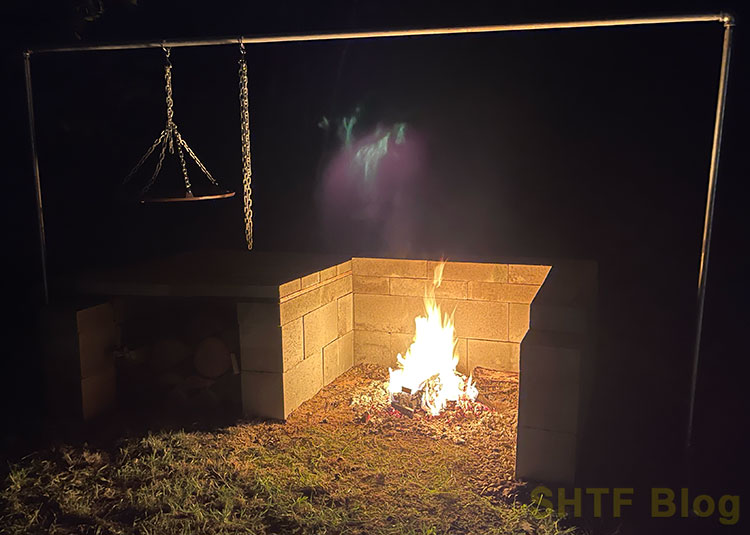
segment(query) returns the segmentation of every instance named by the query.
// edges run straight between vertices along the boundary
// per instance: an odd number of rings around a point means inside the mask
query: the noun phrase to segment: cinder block
[[[521,343],[511,343],[511,371],[520,372],[520,361]]]
[[[455,308],[454,319],[457,337],[474,338],[486,340],[508,341],[508,304],[497,302],[469,301],[458,301]]]
[[[531,312],[530,324],[536,329],[549,331],[575,333],[585,334],[588,330],[587,311],[583,305],[575,306],[554,305],[545,303],[535,303]]]
[[[511,303],[509,306],[509,340],[515,342],[521,342],[525,336],[529,328],[529,323],[530,305],[525,304]]]
[[[509,342],[467,339],[468,352],[467,359],[469,372],[473,373],[474,369],[478,366],[495,370],[518,372],[518,361],[514,359],[514,344]]]
[[[322,350],[319,353],[304,360],[296,366],[283,374],[284,419],[305,401],[314,396],[323,386],[323,373]]]
[[[357,330],[394,332],[412,334],[416,331],[414,321],[416,317],[424,314],[424,304],[423,299],[415,297],[368,295],[359,295],[354,293],[354,327]],[[507,319],[506,321],[506,333],[507,331]]]
[[[272,302],[262,302],[242,302],[237,304],[237,318],[241,334],[243,327],[251,325],[255,323],[270,323],[279,325],[279,312],[280,304]]]
[[[427,261],[421,260],[408,260],[392,259],[370,258],[352,258],[352,271],[354,275],[392,277],[426,278],[427,274]]]
[[[511,303],[531,304],[540,286],[534,285],[509,284],[469,281],[468,285],[469,299],[475,300],[492,301]]]
[[[79,333],[106,330],[110,329],[115,320],[115,312],[111,303],[105,303],[94,306],[83,309],[76,312],[76,317],[77,329]]]
[[[320,272],[315,272],[300,278],[301,289],[308,288],[314,286],[320,282]]]
[[[538,299],[550,304],[571,305],[590,307],[595,303],[597,290],[597,265],[593,262],[563,262],[552,267],[539,294]]]
[[[284,403],[283,373],[278,373],[241,371],[241,386],[243,413],[246,417],[268,418],[281,420],[285,418]]]
[[[565,432],[573,434],[577,433],[581,352],[571,348],[533,345],[524,343],[522,353],[520,379],[519,416],[519,425],[559,432]]]
[[[288,322],[299,318],[317,308],[321,305],[321,288],[316,288],[300,294],[290,299],[282,301],[280,305],[280,321],[282,325]]]
[[[391,333],[390,340],[390,353],[394,355],[394,359],[397,359],[397,355],[400,354],[404,356],[414,340],[414,335],[397,333]],[[397,360],[393,361],[397,363]]]
[[[428,283],[431,287],[432,282],[425,279],[398,278],[394,277],[390,279],[390,294],[397,296],[406,296],[425,297]]]
[[[115,404],[116,394],[116,386],[115,367],[113,365],[96,374],[86,377],[81,380],[81,387],[82,415],[84,420],[89,420],[106,412],[112,408]]]
[[[341,368],[339,349],[339,340],[337,339],[323,348],[323,384],[327,385],[336,378],[343,372]]]
[[[517,435],[516,478],[549,484],[573,485],[575,481],[576,436],[568,433],[562,433],[527,427],[519,425]]]
[[[350,293],[342,297],[337,300],[338,314],[338,335],[341,336],[353,329],[353,294]]]
[[[279,325],[278,314],[278,305],[274,303],[250,302],[250,303],[237,303],[239,329],[241,369],[249,371],[283,372],[282,341],[282,330]]]
[[[481,263],[461,262],[446,262],[443,271],[443,280],[472,281],[477,281],[506,283],[508,280],[508,264]],[[430,261],[428,267],[428,277],[432,278],[436,267],[441,262]]]
[[[352,276],[342,276],[342,277],[321,285],[319,288],[321,295],[321,305],[324,304],[329,303],[347,294],[352,293]]]
[[[287,371],[295,366],[304,359],[303,319],[299,318],[286,324],[281,329],[282,337],[283,369],[279,370],[275,369],[271,371]]]
[[[339,360],[341,367],[341,373],[343,373],[349,369],[354,365],[354,331],[350,331],[338,339],[339,351]]]
[[[301,279],[295,279],[279,286],[279,297],[282,298],[288,295],[298,291],[301,289]]]
[[[277,345],[270,344],[266,347],[258,346],[247,346],[240,343],[240,366],[241,370],[249,371],[280,372],[284,371],[284,356],[282,352],[280,331],[279,327],[264,326],[269,336],[272,329],[279,335]],[[258,333],[263,332],[259,327]]]
[[[321,354],[322,349],[336,338],[338,334],[338,308],[336,302],[331,302],[311,312],[303,317],[304,337],[304,345],[305,359]]]
[[[352,289],[354,293],[365,294],[389,295],[389,279],[386,277],[376,277],[353,275],[352,280]]]
[[[396,355],[391,353],[390,346],[390,334],[386,332],[374,332],[363,330],[354,330],[354,364],[365,362],[392,367],[396,366]]]
[[[89,329],[78,334],[78,347],[80,363],[80,373],[82,378],[99,374],[114,366],[114,351],[119,346],[120,336],[119,327],[111,320],[96,327],[90,326]]]
[[[514,284],[528,284],[541,285],[546,278],[550,270],[550,266],[538,265],[515,265],[511,264],[509,267],[509,273],[508,282]]]
[[[435,296],[439,298],[447,298],[466,299],[468,296],[468,283],[464,281],[443,280],[439,286],[435,290]],[[430,284],[429,280],[426,284]]]
[[[457,341],[455,351],[459,358],[459,361],[456,368],[458,372],[468,376],[472,370],[469,370],[468,361],[468,348],[467,339],[463,338],[458,338]]]
[[[337,274],[337,266],[332,266],[332,267],[324,269],[319,272],[320,276],[320,281],[323,282],[329,279],[334,278]]]
[[[349,272],[351,272],[352,268],[351,260],[344,262],[336,266],[337,271],[337,275],[340,275]]]

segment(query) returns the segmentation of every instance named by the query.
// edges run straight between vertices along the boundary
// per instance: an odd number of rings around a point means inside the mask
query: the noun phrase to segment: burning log
[[[411,418],[414,416],[415,409],[401,404],[394,400],[391,403],[392,407],[402,414]]]
[[[421,405],[421,390],[413,394],[410,388],[403,386],[401,392],[392,393],[391,406],[406,416],[413,417],[415,412]]]

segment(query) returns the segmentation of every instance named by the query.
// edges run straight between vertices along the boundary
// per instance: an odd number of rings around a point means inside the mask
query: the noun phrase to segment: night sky
[[[594,454],[586,475],[599,485],[654,484],[678,470],[686,416],[698,265],[723,29],[719,23],[664,26],[250,46],[248,53],[257,249],[452,258],[513,257],[594,259],[599,263],[599,348],[587,445]],[[308,2],[142,2],[136,8],[126,2],[105,2],[105,13],[94,22],[77,23],[73,2],[15,2],[3,8],[3,61],[6,98],[4,207],[10,310],[26,333],[41,303],[38,242],[25,109],[21,50],[40,45],[264,34],[465,25],[731,11],[737,18],[716,211],[697,406],[696,455],[703,484],[727,493],[745,487],[736,463],[743,448],[739,422],[745,420],[741,368],[746,356],[739,290],[744,284],[745,219],[741,184],[749,171],[741,132],[748,117],[747,41],[742,3],[686,2],[611,3],[493,2],[330,2],[319,8]],[[88,269],[192,249],[244,247],[241,198],[186,206],[139,206],[120,202],[120,181],[165,125],[161,50],[33,56],[32,62],[51,279]],[[221,183],[241,193],[237,46],[173,50],[175,119],[185,139]],[[317,125],[324,116],[335,125],[361,108],[355,137],[404,121],[407,139],[418,145],[415,168],[399,182],[374,185],[387,200],[366,218],[357,203],[344,203],[334,217],[325,186],[326,168],[341,145]],[[22,338],[4,352],[8,375],[24,377],[6,392],[21,411],[9,410],[14,437],[30,433],[38,414],[38,383],[32,379],[39,363]],[[178,175],[173,161],[165,170],[165,181]],[[190,169],[193,182],[203,180],[197,168]]]

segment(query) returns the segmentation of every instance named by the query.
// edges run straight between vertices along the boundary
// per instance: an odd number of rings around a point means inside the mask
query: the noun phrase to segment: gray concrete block
[[[519,425],[517,436],[516,478],[544,483],[549,485],[553,484],[572,485],[575,479],[576,435],[521,426]]]

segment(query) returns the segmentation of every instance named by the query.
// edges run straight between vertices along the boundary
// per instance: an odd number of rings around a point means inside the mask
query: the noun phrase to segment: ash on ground
[[[358,371],[366,380],[352,389],[350,406],[354,412],[355,421],[368,426],[373,432],[390,436],[399,433],[415,433],[429,437],[449,440],[457,444],[471,443],[475,444],[489,440],[496,442],[496,447],[502,449],[510,444],[515,451],[518,393],[518,374],[476,368],[474,378],[480,393],[479,401],[464,403],[462,407],[452,401],[439,416],[432,416],[421,410],[416,410],[411,417],[392,407],[388,390],[388,371],[382,367],[364,364],[358,367]]]

